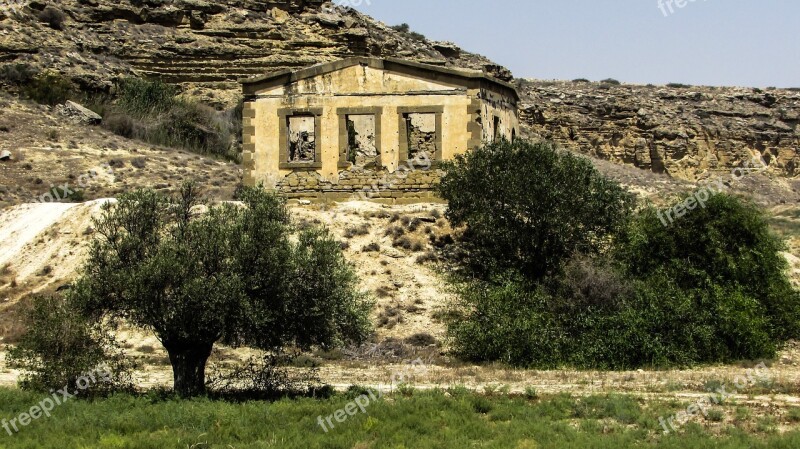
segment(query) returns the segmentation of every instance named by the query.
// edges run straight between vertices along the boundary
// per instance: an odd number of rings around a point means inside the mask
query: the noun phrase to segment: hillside
[[[504,79],[511,79],[510,72],[485,58],[463,51],[454,44],[429,42],[411,33],[401,33],[352,9],[336,7],[318,0],[286,0],[270,1],[244,0],[217,2],[198,0],[64,0],[50,6],[47,2],[33,1],[13,14],[0,15],[0,62],[27,64],[37,69],[53,69],[65,74],[85,90],[109,91],[115,78],[134,74],[182,84],[190,94],[210,104],[229,107],[237,102],[239,90],[237,79],[280,69],[301,67],[351,56],[390,56],[407,58],[427,63],[484,70]],[[46,8],[62,10],[66,20],[55,30],[38,19]]]
[[[413,32],[391,27],[353,9],[318,0],[242,0],[219,2],[200,0],[65,0],[55,3],[36,0],[12,12],[0,13],[0,68],[23,64],[38,72],[47,69],[59,71],[87,93],[110,93],[117,78],[130,76],[153,77],[181,85],[185,94],[220,109],[236,106],[241,96],[237,79],[287,68],[297,68],[350,56],[400,57],[436,65],[482,70],[504,80],[512,80],[512,74],[499,64],[446,42],[432,42]],[[529,135],[550,139],[581,153],[692,181],[705,179],[731,170],[756,151],[769,162],[771,173],[785,177],[796,177],[800,160],[796,152],[800,141],[800,93],[796,90],[709,87],[620,85],[614,82],[520,80],[516,80],[522,97],[521,114]],[[53,11],[62,11],[63,20],[52,24]]]

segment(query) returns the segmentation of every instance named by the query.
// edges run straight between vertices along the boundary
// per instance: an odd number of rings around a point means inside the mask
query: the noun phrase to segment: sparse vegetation
[[[346,228],[344,234],[344,238],[351,239],[358,236],[362,236],[369,235],[370,230],[370,226],[367,224],[363,224],[359,226],[351,226]]]
[[[690,88],[694,86],[692,86],[687,84],[679,83],[669,83],[668,82],[667,87],[674,88]]]
[[[412,31],[409,24],[405,23],[401,23],[403,24],[392,26],[391,28],[396,31],[400,33],[413,40],[420,41],[425,41],[426,37],[422,34]]]
[[[220,112],[197,102],[181,97],[176,87],[159,82],[130,78],[121,81],[118,86],[118,95],[116,101],[103,107],[103,126],[122,137],[139,139],[155,144],[182,148],[235,161],[239,160],[238,142],[241,129],[241,105],[233,110]]]

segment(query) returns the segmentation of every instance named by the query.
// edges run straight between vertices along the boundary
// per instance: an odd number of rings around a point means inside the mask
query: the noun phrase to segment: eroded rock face
[[[37,13],[49,4],[44,1],[32,1],[19,17],[3,19],[0,34],[0,64],[27,63],[40,68],[48,67],[69,75],[81,84],[101,90],[108,90],[114,77],[134,75],[158,77],[167,82],[183,84],[191,94],[211,103],[230,106],[239,99],[240,88],[236,80],[277,70],[302,67],[352,56],[400,57],[440,65],[486,70],[494,75],[510,79],[510,72],[485,58],[462,51],[455,46],[416,40],[354,10],[338,7],[320,0],[230,0],[226,1],[186,0],[61,0],[57,5],[68,17],[63,31],[55,31],[34,20]]]
[[[800,92],[791,90],[738,88],[641,86],[575,82],[526,81],[519,82],[522,97],[521,117],[533,135],[552,140],[568,148],[598,157],[685,179],[702,179],[740,166],[754,154],[762,156],[773,173],[793,177],[800,174],[800,128]]]

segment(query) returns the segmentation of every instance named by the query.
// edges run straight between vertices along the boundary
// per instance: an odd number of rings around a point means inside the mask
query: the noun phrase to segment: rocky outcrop
[[[100,124],[102,121],[102,117],[93,111],[77,103],[68,100],[65,104],[56,106],[55,112],[67,118],[75,124],[94,125]]]
[[[550,82],[526,80],[518,82],[523,100],[520,116],[532,135],[551,140],[567,148],[607,160],[634,165],[643,169],[687,179],[702,179],[738,167],[753,155],[762,155],[773,173],[793,177],[800,174],[800,127],[800,91],[774,89],[644,86],[580,82]]]
[[[159,78],[168,82],[183,84],[190,93],[212,103],[229,105],[238,99],[239,89],[236,79],[288,68],[296,68],[353,56],[385,56],[400,57],[438,65],[485,70],[496,76],[511,79],[510,72],[485,58],[463,51],[453,44],[419,40],[409,33],[402,33],[352,9],[339,7],[321,0],[233,0],[223,1],[189,0],[62,0],[56,5],[69,16],[63,31],[55,31],[36,20],[37,13],[47,6],[47,2],[35,0],[17,16],[4,19],[0,28],[0,63],[24,63],[55,69],[72,76],[78,82],[101,90],[109,88],[114,77],[134,74]]]

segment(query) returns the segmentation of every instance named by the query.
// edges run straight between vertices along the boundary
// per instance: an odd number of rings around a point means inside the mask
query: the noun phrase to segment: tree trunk
[[[192,343],[170,344],[164,343],[165,348],[168,352],[173,371],[174,381],[174,391],[178,393],[181,397],[194,397],[205,393],[205,370],[207,361],[210,356],[213,347],[213,343]]]

